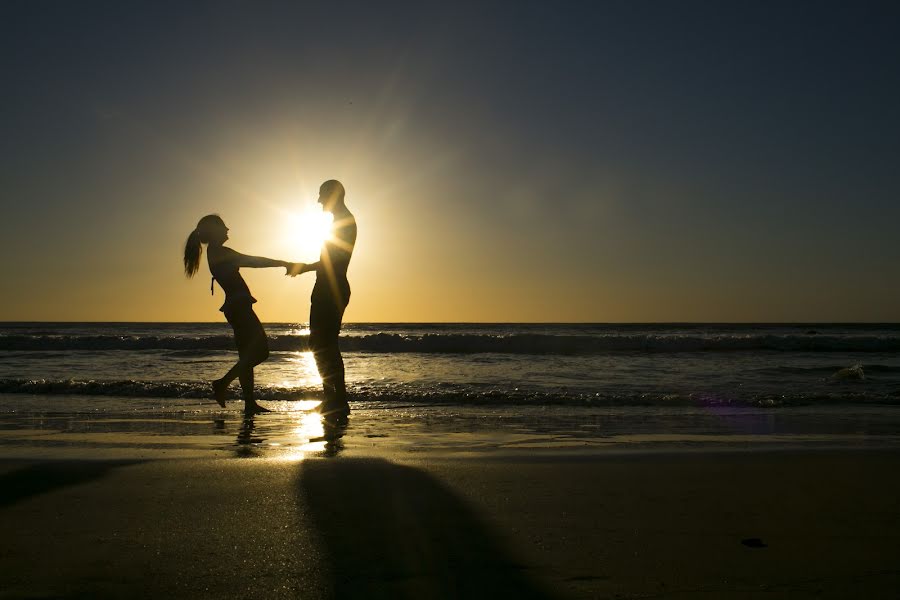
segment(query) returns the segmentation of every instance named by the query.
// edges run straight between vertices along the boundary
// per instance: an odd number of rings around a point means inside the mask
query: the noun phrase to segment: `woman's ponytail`
[[[194,229],[187,239],[184,250],[184,266],[185,274],[188,278],[192,278],[198,270],[202,251],[201,238],[198,230]]]
[[[205,216],[199,221],[195,230],[191,232],[186,242],[184,252],[184,265],[185,275],[189,278],[193,277],[198,270],[202,251],[202,244],[216,242],[221,243],[227,239],[227,229],[222,219],[218,215],[212,214]]]

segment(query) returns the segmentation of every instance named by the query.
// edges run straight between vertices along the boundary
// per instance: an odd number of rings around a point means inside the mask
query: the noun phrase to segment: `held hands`
[[[285,264],[286,271],[285,275],[288,276],[294,277],[304,272],[307,265],[304,263],[291,263],[289,262]]]

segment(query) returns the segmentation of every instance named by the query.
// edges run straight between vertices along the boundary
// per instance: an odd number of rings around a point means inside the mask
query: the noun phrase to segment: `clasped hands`
[[[296,263],[290,262],[286,262],[284,266],[285,266],[286,271],[285,275],[288,276],[294,277],[307,271],[307,264],[300,262]]]

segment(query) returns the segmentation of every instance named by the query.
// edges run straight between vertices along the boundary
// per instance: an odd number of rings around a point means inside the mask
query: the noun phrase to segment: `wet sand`
[[[886,450],[713,452],[562,455],[537,451],[508,456],[491,453],[451,456],[435,453],[367,453],[361,450],[336,457],[293,454],[161,459],[114,459],[99,451],[93,460],[47,457],[0,460],[0,598],[257,598],[463,598],[492,597],[655,598],[894,598],[900,583],[900,489],[897,478],[900,453]]]

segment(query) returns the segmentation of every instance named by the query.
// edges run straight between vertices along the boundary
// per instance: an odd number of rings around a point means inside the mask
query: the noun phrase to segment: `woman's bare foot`
[[[212,380],[212,386],[214,398],[219,405],[224,408],[226,407],[225,401],[227,397],[227,387],[222,380]]]
[[[245,405],[244,411],[245,415],[248,415],[262,413],[272,412],[271,410],[263,407],[255,403],[251,404]]]

